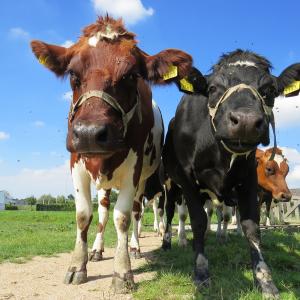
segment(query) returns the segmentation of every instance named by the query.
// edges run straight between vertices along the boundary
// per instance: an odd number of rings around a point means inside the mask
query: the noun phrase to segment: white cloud
[[[45,126],[45,123],[42,121],[38,120],[36,121],[32,124],[36,127],[40,128]]]
[[[72,40],[67,40],[62,44],[61,45],[62,47],[66,47],[67,48],[71,47],[74,43]]]
[[[5,140],[10,138],[10,135],[7,133],[3,131],[0,131],[0,140]]]
[[[28,32],[23,29],[19,27],[14,27],[9,30],[9,33],[10,37],[14,38],[15,39],[20,39],[27,40],[31,37],[30,36],[29,32]]]
[[[69,161],[65,161],[63,165],[47,169],[23,169],[18,173],[14,175],[6,176],[0,176],[0,185],[1,189],[7,190],[13,197],[22,198],[32,195],[38,197],[44,194],[50,193],[54,196],[61,195],[61,194],[66,195],[73,193],[73,188],[69,163]]]
[[[298,96],[285,98],[286,97],[279,97],[275,99],[274,109],[273,110],[275,117],[276,127],[279,128],[286,128],[300,125],[300,93]]]
[[[73,96],[73,92],[71,91],[67,91],[69,92],[64,93],[62,97],[63,100],[70,102],[71,101]]]
[[[289,172],[287,176],[287,180],[289,188],[300,188],[300,164],[298,164],[291,170]]]
[[[107,13],[112,16],[116,18],[122,17],[126,24],[134,24],[146,17],[152,16],[154,12],[153,8],[149,7],[150,8],[145,8],[140,0],[92,0],[93,5],[95,10],[97,14],[102,14],[102,15]]]

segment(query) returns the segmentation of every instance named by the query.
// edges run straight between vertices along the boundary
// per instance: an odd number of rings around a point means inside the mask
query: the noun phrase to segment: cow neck
[[[273,160],[275,156],[275,150],[274,150],[277,146],[275,127],[275,122],[274,115],[272,109],[273,107],[266,105],[264,99],[258,91],[257,89],[247,84],[242,83],[229,88],[223,93],[223,94],[215,106],[215,107],[208,106],[209,113],[211,117],[211,123],[213,128],[215,132],[217,131],[216,127],[214,123],[214,119],[221,104],[228,100],[233,93],[238,92],[244,89],[249,89],[255,97],[256,100],[260,101],[260,102],[272,128],[274,139],[274,145],[272,153],[269,160]],[[223,140],[221,140],[222,146],[232,155],[229,170],[230,170],[233,163],[235,159],[239,156],[246,156],[246,159],[250,153],[256,149],[245,152],[236,152],[231,149],[227,146]]]
[[[124,138],[126,134],[129,121],[131,120],[135,112],[137,111],[138,113],[139,122],[141,123],[142,120],[141,111],[140,95],[138,90],[137,88],[136,98],[136,102],[134,106],[127,112],[125,112],[116,99],[109,94],[103,91],[99,90],[91,90],[86,92],[81,95],[75,103],[71,103],[71,105],[69,115],[69,123],[70,121],[71,123],[74,118],[76,112],[81,105],[89,99],[93,97],[97,98],[99,101],[103,101],[110,105],[111,106],[117,111],[121,113],[124,131],[123,132],[123,136]]]

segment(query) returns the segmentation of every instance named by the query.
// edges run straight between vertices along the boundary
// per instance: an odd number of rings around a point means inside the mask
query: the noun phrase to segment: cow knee
[[[115,226],[123,233],[128,231],[130,224],[130,216],[129,214],[125,214],[118,212],[117,212],[114,219],[115,223]]]
[[[134,201],[133,205],[133,209],[132,213],[134,218],[135,218],[136,221],[139,221],[141,217],[141,203],[137,201]]]
[[[164,210],[160,208],[158,208],[158,213],[159,217],[161,217],[162,218],[164,214]]]

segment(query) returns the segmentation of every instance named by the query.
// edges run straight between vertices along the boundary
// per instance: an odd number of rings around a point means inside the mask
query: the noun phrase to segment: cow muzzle
[[[70,147],[68,147],[68,151],[84,154],[108,154],[123,150],[125,146],[124,140],[122,136],[120,136],[119,129],[112,124],[97,124],[79,120],[79,121],[74,122],[73,126],[71,130],[71,136]]]

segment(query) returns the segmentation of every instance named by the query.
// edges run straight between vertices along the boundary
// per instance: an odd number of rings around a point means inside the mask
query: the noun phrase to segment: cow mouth
[[[246,152],[250,151],[255,150],[259,143],[260,142],[253,142],[245,141],[238,139],[222,139],[222,140],[229,149],[235,152],[240,153]]]

